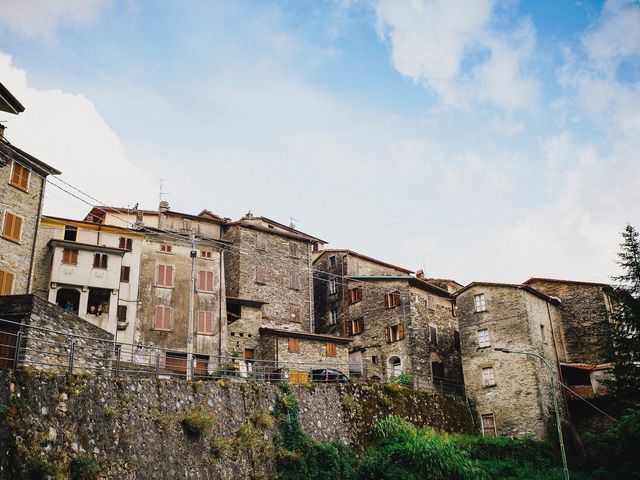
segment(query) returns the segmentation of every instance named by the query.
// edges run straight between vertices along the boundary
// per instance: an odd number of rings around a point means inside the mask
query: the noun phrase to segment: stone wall
[[[21,238],[18,243],[0,236],[0,270],[6,271],[14,275],[14,281],[12,293],[16,295],[28,293],[29,274],[34,244],[37,233],[41,194],[45,186],[45,179],[32,170],[31,172],[28,191],[24,191],[10,184],[13,161],[0,167],[0,233],[2,232],[5,213],[9,212],[22,218]]]
[[[557,297],[561,300],[562,304],[560,308],[561,315],[554,327],[558,330],[562,340],[562,349],[558,348],[563,363],[577,363],[600,364],[610,362],[612,357],[611,334],[610,330],[608,306],[610,302],[606,296],[607,285],[537,279],[531,279],[527,284],[549,295]]]
[[[306,370],[313,368],[328,367],[337,369],[348,375],[349,352],[348,354],[349,347],[348,342],[341,342],[331,341],[327,339],[317,339],[294,337],[298,339],[300,349],[296,352],[289,352],[289,337],[282,335],[275,335],[261,332],[260,337],[260,346],[259,350],[262,354],[261,357],[265,360],[274,360],[280,365],[287,364],[291,368],[295,368],[295,364],[301,364],[301,369]],[[327,343],[334,343],[336,350],[336,355],[332,356],[328,355],[327,348]]]
[[[503,286],[480,284],[463,291],[457,298],[458,316],[460,323],[463,368],[466,393],[475,404],[479,415],[494,414],[498,435],[531,435],[537,438],[547,438],[550,432],[549,425],[554,421],[550,385],[550,375],[539,360],[519,354],[508,354],[494,351],[496,347],[507,348],[515,351],[534,352],[548,360],[552,367],[554,375],[558,379],[557,360],[555,356],[550,319],[558,317],[557,307],[517,286]],[[486,311],[475,312],[474,296],[478,294],[485,294]],[[482,368],[492,368],[495,380],[495,385],[484,385]],[[478,333],[480,329],[489,331],[489,345],[480,347]],[[557,391],[562,415],[564,411],[561,393]],[[541,325],[545,328],[545,339],[542,338]]]
[[[270,384],[231,384],[223,382],[199,382],[96,378],[87,376],[59,377],[23,372],[16,374],[0,371],[0,402],[9,409],[0,421],[0,477],[14,479],[21,478],[26,463],[46,462],[59,478],[67,478],[70,461],[87,455],[101,467],[101,478],[122,480],[135,479],[200,479],[275,478],[273,436],[276,431],[270,416],[279,388]],[[429,426],[447,432],[473,432],[469,412],[462,399],[406,390],[395,386],[337,385],[291,386],[292,390],[299,400],[301,420],[306,432],[318,440],[342,439],[362,452],[376,421],[390,414],[398,414],[420,426]],[[181,423],[187,413],[200,408],[213,422],[211,433],[199,438],[187,435]]]
[[[45,300],[33,295],[23,295],[19,296],[0,296],[0,318],[37,328],[20,327],[22,338],[20,356],[20,362],[39,370],[58,370],[68,368],[72,341],[74,342],[74,372],[103,371],[112,368],[113,350],[113,335]],[[11,325],[0,323],[0,331],[9,331],[17,333]]]

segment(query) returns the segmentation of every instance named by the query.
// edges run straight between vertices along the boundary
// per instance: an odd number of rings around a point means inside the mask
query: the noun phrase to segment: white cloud
[[[138,202],[155,202],[154,188],[147,180],[148,176],[128,160],[123,146],[118,137],[100,115],[92,102],[82,95],[74,95],[58,90],[38,90],[29,86],[26,72],[12,65],[12,58],[0,52],[0,77],[3,83],[25,107],[25,111],[17,116],[6,116],[7,126],[6,136],[9,141],[62,172],[61,178],[103,202],[119,206]],[[49,184],[45,204],[45,213],[57,215],[79,217],[91,208]]]
[[[378,35],[390,41],[392,61],[396,70],[431,89],[447,104],[458,105],[478,98],[489,102],[509,112],[530,107],[536,102],[538,83],[524,72],[524,67],[531,56],[535,46],[535,30],[530,21],[522,21],[507,32],[491,28],[494,17],[494,0],[480,0],[472,2],[461,0],[381,0],[376,5]]]
[[[0,20],[7,28],[27,36],[41,35],[46,36],[52,34],[60,23],[86,24],[93,20],[104,8],[110,4],[112,0],[64,0],[60,1],[54,0],[0,0]]]

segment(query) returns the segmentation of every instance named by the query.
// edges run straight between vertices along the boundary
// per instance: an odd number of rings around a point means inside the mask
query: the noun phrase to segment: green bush
[[[199,438],[208,434],[212,428],[215,422],[213,417],[201,407],[196,407],[196,408],[189,410],[185,415],[181,422],[184,429],[190,436]]]
[[[29,457],[25,463],[24,468],[26,474],[26,478],[30,480],[46,480],[50,476],[56,475],[57,471],[55,466],[44,459],[39,457]]]
[[[99,477],[100,471],[100,467],[92,457],[88,455],[81,455],[71,461],[70,468],[70,476],[71,480],[93,480]]]
[[[404,372],[400,374],[395,376],[394,376],[389,379],[390,382],[393,383],[406,386],[413,386],[413,376],[408,373]]]
[[[0,403],[0,420],[3,420],[6,416],[9,410],[9,407],[6,405],[2,403]]]
[[[456,446],[464,451],[474,460],[511,459],[520,464],[525,464],[540,468],[550,468],[555,462],[556,457],[559,458],[549,443],[536,440],[529,437],[512,439],[505,437],[475,436],[467,435],[453,435],[452,439]]]

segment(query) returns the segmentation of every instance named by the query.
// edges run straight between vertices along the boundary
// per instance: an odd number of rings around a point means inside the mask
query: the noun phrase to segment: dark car
[[[337,370],[328,368],[324,368],[320,369],[313,369],[311,372],[311,380],[314,382],[340,383],[344,383],[351,382],[349,378],[341,372]]]

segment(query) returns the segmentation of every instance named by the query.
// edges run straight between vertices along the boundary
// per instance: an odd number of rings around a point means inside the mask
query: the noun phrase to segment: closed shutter
[[[404,325],[405,324],[401,323],[399,324],[398,325],[398,340],[400,340],[404,338]]]
[[[385,326],[385,338],[387,343],[391,343],[391,327],[387,326],[386,328]]]
[[[5,212],[4,220],[3,225],[2,236],[11,240],[18,242],[20,241],[22,224],[22,218],[8,212]]]
[[[298,353],[299,351],[299,341],[297,338],[289,337],[288,340],[288,349],[290,353]]]
[[[330,342],[326,344],[327,356],[330,356],[334,357],[337,355],[336,352],[336,344]]]
[[[126,321],[127,317],[127,306],[118,305],[117,310],[117,320],[121,322],[122,322]]]
[[[6,271],[0,271],[0,295],[11,295],[13,291],[14,274]]]

